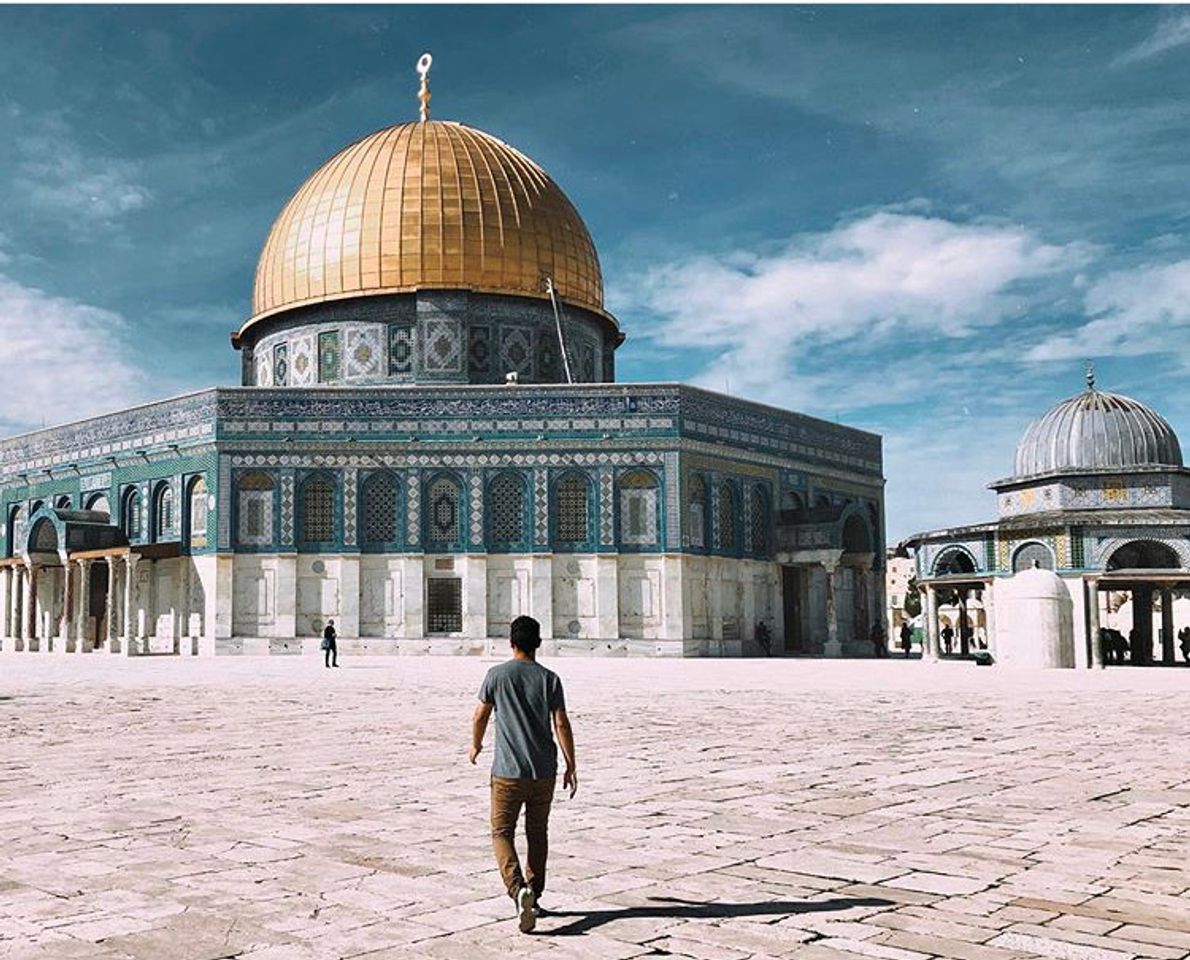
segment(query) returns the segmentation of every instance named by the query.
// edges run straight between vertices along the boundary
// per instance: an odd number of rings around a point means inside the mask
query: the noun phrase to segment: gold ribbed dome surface
[[[363,295],[408,292],[419,289],[458,289],[543,297],[545,276],[551,277],[559,298],[603,313],[603,289],[598,257],[586,227],[565,194],[537,163],[495,137],[458,123],[432,120],[401,124],[375,132],[342,150],[312,175],[285,206],[267,237],[256,271],[251,322],[291,307]]]

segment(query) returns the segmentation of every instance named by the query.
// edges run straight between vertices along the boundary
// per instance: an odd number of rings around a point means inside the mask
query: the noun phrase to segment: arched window
[[[302,484],[300,497],[301,511],[300,542],[310,544],[333,543],[335,530],[334,517],[334,485],[328,478],[318,475],[307,478]]]
[[[873,551],[870,533],[866,522],[858,514],[853,514],[845,520],[842,535],[842,550],[848,553],[867,554]]]
[[[974,573],[976,568],[971,556],[962,548],[952,547],[943,551],[934,564],[934,576],[947,576],[961,574]]]
[[[635,470],[623,475],[619,480],[620,540],[622,544],[637,546],[654,545],[658,542],[658,481],[650,471]]]
[[[1053,556],[1048,547],[1039,542],[1031,542],[1023,545],[1016,550],[1013,556],[1012,565],[1014,572],[1030,569],[1036,566],[1042,569],[1051,570],[1055,569]]]
[[[130,540],[139,540],[142,534],[141,497],[139,490],[131,487],[125,494],[122,503],[122,526],[126,537]]]
[[[556,541],[563,544],[583,544],[589,541],[589,503],[590,489],[586,478],[577,474],[569,474],[556,483],[555,492]]]
[[[163,483],[157,488],[154,507],[155,525],[154,535],[157,540],[169,539],[174,531],[174,495],[172,487],[169,483]]]
[[[270,475],[260,472],[243,475],[237,483],[237,540],[243,546],[265,546],[273,543],[274,509],[274,483]]]
[[[430,482],[427,492],[426,517],[426,540],[428,545],[439,547],[447,547],[459,544],[461,527],[460,518],[460,485],[450,476],[439,476]]]
[[[770,523],[768,501],[764,488],[756,484],[750,491],[749,498],[748,550],[752,553],[758,555],[767,555],[769,548],[769,533]]]
[[[728,552],[736,550],[736,508],[734,491],[728,482],[722,482],[718,489],[717,519],[718,535],[718,545],[721,551]]]
[[[1132,541],[1121,546],[1112,553],[1106,565],[1108,571],[1128,569],[1178,569],[1181,565],[1176,551],[1169,545],[1155,541]]]
[[[368,544],[388,544],[398,541],[397,518],[398,486],[394,475],[386,470],[372,474],[366,479],[362,487],[360,500],[361,542]]]
[[[525,503],[527,486],[521,474],[503,471],[490,481],[487,492],[488,540],[491,545],[507,547],[521,545],[526,539]]]
[[[189,518],[189,538],[191,547],[205,547],[207,542],[207,531],[209,511],[208,493],[204,478],[200,476],[193,479],[190,484],[188,500]]]
[[[85,510],[105,514],[110,516],[110,505],[107,496],[103,493],[99,492],[91,495],[86,502]]]
[[[71,496],[64,494],[56,497],[55,500],[54,505],[56,509],[60,509],[69,510],[71,507]]]
[[[17,556],[19,549],[18,542],[22,532],[21,507],[18,503],[9,507],[6,524],[6,556],[11,557]]]
[[[689,478],[686,517],[686,525],[688,545],[694,548],[704,548],[706,544],[706,525],[707,491],[705,482],[701,476],[694,475]]]

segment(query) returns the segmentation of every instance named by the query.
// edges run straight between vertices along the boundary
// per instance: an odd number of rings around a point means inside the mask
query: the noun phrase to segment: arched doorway
[[[101,560],[90,565],[88,588],[88,608],[90,620],[88,630],[92,650],[98,650],[105,645],[107,636],[107,620],[109,613],[107,606],[109,583],[111,571],[107,562]]]
[[[1175,613],[1176,598],[1190,589],[1190,573],[1172,545],[1155,540],[1137,539],[1120,544],[1111,550],[1104,564],[1105,574],[1094,593],[1099,620],[1098,639],[1104,665],[1125,664],[1141,666],[1157,664],[1175,665],[1182,641],[1190,649],[1190,623],[1179,623]],[[1107,596],[1106,610],[1100,604],[1105,592]]]

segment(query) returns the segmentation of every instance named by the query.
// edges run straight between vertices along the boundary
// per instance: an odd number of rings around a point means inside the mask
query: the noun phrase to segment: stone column
[[[90,577],[92,561],[88,560],[78,561],[80,583],[78,592],[77,617],[75,636],[75,653],[86,653],[90,642],[89,632],[90,626]]]
[[[1162,662],[1166,665],[1176,665],[1175,642],[1174,627],[1173,593],[1171,587],[1163,585],[1160,589],[1161,593],[1161,606]]]
[[[923,647],[923,660],[938,661],[940,656],[940,641],[938,625],[938,610],[937,595],[934,586],[928,583],[925,587],[926,595],[926,613],[927,619],[925,643]]]
[[[116,608],[116,576],[118,567],[113,557],[106,557],[105,561],[107,568],[108,580],[106,593],[105,632],[105,644],[109,653],[113,652],[116,635],[115,626],[117,613]]]
[[[0,584],[3,588],[0,598],[0,652],[11,652],[16,650],[15,640],[11,638],[10,625],[12,621],[10,609],[12,592],[12,582],[11,567],[5,567],[0,573]]]
[[[620,634],[619,621],[618,568],[618,557],[614,554],[597,554],[595,558],[595,579],[596,639],[607,641],[619,639]]]
[[[839,567],[837,563],[823,564],[826,574],[826,601],[827,641],[824,651],[825,657],[842,657],[842,649],[838,634],[837,597]]]
[[[20,567],[12,566],[8,568],[9,578],[7,632],[14,640],[14,649],[19,649],[21,646],[19,642],[21,636],[20,613],[20,593],[22,586],[22,572]]]
[[[358,638],[360,634],[360,556],[356,555],[344,555],[340,557],[339,596],[339,620],[337,625],[340,637],[347,638]]]
[[[138,555],[130,553],[125,557],[124,570],[124,584],[122,625],[122,653],[127,656],[133,655],[137,644],[136,633],[136,612],[134,608],[136,589],[136,570],[138,559]]]
[[[1133,641],[1130,646],[1130,661],[1135,664],[1146,665],[1152,661],[1152,604],[1153,588],[1146,584],[1136,586],[1132,591],[1133,623]]]
[[[63,576],[62,595],[62,607],[59,621],[58,636],[53,639],[54,653],[66,654],[74,612],[73,608],[74,600],[72,568],[72,563],[68,560],[64,560],[62,567]]]
[[[541,626],[542,639],[554,639],[554,628],[552,583],[553,561],[552,554],[533,554],[530,559],[529,608],[528,614],[538,620]]]
[[[26,651],[31,651],[31,642],[34,636],[35,618],[35,594],[32,582],[32,565],[28,564],[20,567],[20,598],[21,604],[19,629],[21,638],[24,642]]]
[[[1100,634],[1099,599],[1098,580],[1093,578],[1086,580],[1087,629],[1090,652],[1090,668],[1100,669],[1104,668],[1103,647]]]

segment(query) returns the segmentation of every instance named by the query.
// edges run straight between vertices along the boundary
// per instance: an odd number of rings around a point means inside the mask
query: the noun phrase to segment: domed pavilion
[[[987,616],[995,654],[997,588],[1017,572],[1037,568],[1053,571],[1065,583],[1074,608],[1073,663],[1083,667],[1107,663],[1172,664],[1179,660],[1178,637],[1190,624],[1190,471],[1185,467],[1177,435],[1162,415],[1136,400],[1097,389],[1089,369],[1086,390],[1059,403],[1027,427],[1017,447],[1013,475],[989,485],[996,491],[999,517],[996,522],[917,534],[901,545],[916,550],[917,581],[926,593],[927,657],[940,656],[938,611],[939,595],[958,598],[960,655],[970,653],[972,632],[965,614],[968,599],[978,595]],[[1012,637],[1014,649],[1035,639]]]
[[[0,637],[5,652],[214,654],[316,652],[325,626],[333,620],[343,653],[480,653],[503,649],[511,620],[524,612],[541,621],[546,652],[664,656],[869,653],[868,632],[883,608],[884,514],[881,439],[867,432],[681,385],[615,383],[615,354],[625,337],[605,305],[602,269],[590,231],[560,186],[533,160],[487,132],[429,116],[428,57],[422,59],[421,119],[381,129],[344,148],[318,168],[286,201],[263,242],[248,316],[230,338],[241,359],[242,382],[0,441]]]

